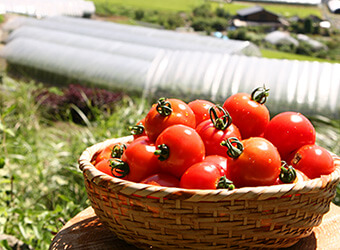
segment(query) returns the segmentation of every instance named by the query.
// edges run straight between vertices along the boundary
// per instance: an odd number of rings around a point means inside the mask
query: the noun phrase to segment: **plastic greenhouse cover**
[[[57,30],[67,32],[116,41],[131,43],[142,45],[167,49],[190,50],[194,50],[216,52],[225,53],[244,54],[258,56],[260,55],[259,49],[254,45],[247,41],[223,40],[211,37],[206,37],[197,35],[178,33],[170,31],[155,30],[160,32],[165,36],[159,35],[157,36],[148,34],[147,32],[142,32],[138,33],[139,28],[143,31],[153,28],[137,27],[119,24],[112,24],[108,22],[99,21],[76,18],[58,17],[39,20],[30,18],[22,19],[13,22],[7,26],[7,29],[14,29],[23,25],[27,26],[31,26]],[[127,30],[121,29],[116,29],[114,28],[121,25],[123,27],[127,27]],[[169,38],[164,35],[169,33],[173,34],[173,38]],[[131,27],[134,27],[136,32],[131,31]]]
[[[76,0],[1,0],[0,6],[2,6],[0,9],[3,9],[5,13],[15,13],[38,17],[39,18],[47,16],[62,15],[78,16],[82,16],[85,14],[93,14],[95,11],[95,7],[92,1]]]
[[[181,41],[189,43],[199,44],[207,47],[228,48],[230,47],[243,49],[251,44],[247,41],[231,40],[225,40],[219,39],[212,37],[203,35],[199,35],[195,33],[181,33],[173,31],[150,28],[132,25],[121,24],[110,22],[99,21],[86,19],[66,17],[64,16],[57,16],[48,19],[59,22],[85,26],[90,27],[97,29],[105,29],[110,31],[121,32],[138,35],[156,38],[168,39],[177,41]]]
[[[117,41],[112,41],[105,39],[95,37],[54,30],[31,26],[22,26],[11,33],[6,41],[7,43],[17,38],[24,37],[42,41],[64,45],[93,50],[96,50],[113,54],[121,55],[145,60],[152,61],[160,50],[161,49],[148,46]]]
[[[55,73],[81,80],[90,80],[102,85],[113,85],[119,88],[142,90],[144,86],[141,83],[145,82],[145,77],[149,67],[150,62],[144,60],[118,55],[116,55],[85,49],[39,41],[27,38],[17,38],[7,45],[0,55],[4,57],[10,62],[50,72]]]
[[[179,51],[175,52],[167,51],[158,57],[149,72],[146,85],[153,94],[170,92],[191,99],[205,97],[217,102],[222,102],[230,95],[239,92],[248,92],[256,87],[264,85],[270,89],[270,97],[267,103],[273,113],[280,112],[288,109],[311,114],[323,114],[340,118],[340,64],[325,63],[304,61],[271,59],[245,56],[187,51],[185,52]]]
[[[290,36],[290,34],[285,32],[279,31],[275,31],[270,33],[265,36],[265,41],[269,42],[272,44],[293,44],[298,47],[299,43],[297,40]]]

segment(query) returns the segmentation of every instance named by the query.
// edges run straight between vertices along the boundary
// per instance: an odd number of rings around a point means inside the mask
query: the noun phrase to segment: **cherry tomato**
[[[178,178],[192,165],[203,160],[205,156],[205,151],[204,144],[201,138],[197,132],[193,128],[183,125],[174,125],[165,129],[158,137],[155,144],[158,149],[155,153],[157,155],[161,165],[162,171],[163,172],[171,174]]]
[[[145,118],[145,131],[147,136],[149,137],[151,141],[156,141],[157,137],[163,130],[172,125],[178,124],[182,124],[190,127],[195,129],[196,125],[195,114],[188,105],[184,102],[178,99],[170,99],[160,98],[157,103],[152,106]]]
[[[203,161],[195,164],[188,168],[182,176],[180,182],[180,188],[195,189],[216,189],[219,181],[222,176],[219,168],[215,163],[207,161]]]
[[[120,158],[126,148],[126,145],[122,143],[113,143],[105,148],[101,151],[99,153],[95,158],[94,164],[96,164],[101,161],[105,159],[116,158]]]
[[[143,136],[135,140],[130,144],[122,155],[121,160],[129,166],[129,172],[126,179],[130,181],[139,182],[144,179],[151,175],[158,173],[160,169],[160,165],[158,160],[154,153],[156,149],[155,145],[151,142],[147,136]],[[119,169],[119,165],[115,168]]]
[[[209,155],[208,157],[207,155],[203,161],[215,163],[214,164],[217,166],[218,166],[221,172],[221,175],[226,175],[227,169],[227,158],[220,155]]]
[[[257,137],[253,137],[248,139],[240,141],[235,138],[230,138],[222,144],[228,146],[228,156],[227,178],[232,181],[233,181],[236,187],[243,187],[266,186],[275,184],[276,180],[279,175],[281,168],[281,160],[278,152],[274,145],[264,138]]]
[[[198,99],[188,103],[188,105],[193,111],[195,115],[196,121],[196,127],[202,122],[208,120],[210,120],[210,115],[209,111],[210,107],[216,106],[215,105],[215,104],[209,101],[200,99]],[[222,113],[218,115],[223,115]]]
[[[158,173],[154,175],[148,177],[142,181],[140,182],[143,183],[157,186],[172,187],[179,187],[179,179],[169,174],[163,173]]]
[[[109,159],[103,159],[103,160],[96,163],[95,167],[100,171],[106,174],[111,176],[120,178],[125,179],[126,175],[128,174],[129,170],[128,166],[118,158],[111,158]],[[120,168],[116,168],[115,165],[117,164],[121,166]]]
[[[145,130],[145,118],[142,119],[133,126],[132,126],[129,128],[132,135],[133,135],[134,139],[136,139],[142,136],[145,136],[146,135]]]
[[[291,154],[302,146],[315,143],[316,133],[314,128],[310,121],[306,117],[300,113],[294,112],[283,112],[273,117],[267,126],[266,131],[265,129],[264,137],[273,143],[277,148],[280,154],[282,159],[289,163],[290,163]]]
[[[100,171],[111,176],[113,176],[112,171],[111,173],[112,167],[110,165],[110,160],[108,159],[103,159],[103,160],[98,162],[98,163],[95,164],[95,167]]]
[[[332,173],[335,169],[334,159],[328,151],[324,148],[320,146],[314,144],[312,145],[306,145],[301,147],[296,153],[292,161],[292,166],[296,169],[301,171],[305,174],[311,179],[317,178],[323,175],[327,175]]]
[[[221,142],[231,137],[238,137],[236,138],[241,139],[240,133],[238,129],[235,125],[231,123],[231,118],[227,112],[221,107],[212,107],[209,109],[210,115],[211,120],[204,121],[197,126],[196,130],[201,137],[205,145],[206,155],[218,155],[225,156],[226,152],[225,147],[221,146]],[[225,114],[221,117],[217,117],[216,109],[217,109]]]
[[[304,173],[299,170],[295,169],[292,165],[290,165],[283,161],[283,163],[281,167],[281,171],[276,181],[276,184],[280,184],[295,183],[301,182],[309,180],[309,179]]]
[[[242,139],[246,139],[250,137],[259,137],[264,131],[270,119],[270,115],[268,109],[264,104],[268,95],[268,89],[262,88],[256,88],[251,95],[244,93],[238,93],[233,95],[226,99],[223,105],[223,108],[228,111],[231,117],[233,122],[239,130],[241,134]],[[259,90],[260,93],[256,95]]]

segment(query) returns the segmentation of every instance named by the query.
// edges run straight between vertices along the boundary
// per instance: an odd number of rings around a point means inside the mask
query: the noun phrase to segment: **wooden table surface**
[[[54,238],[50,246],[50,250],[63,249],[102,250],[114,249],[129,250],[136,250],[137,248],[119,239],[104,225],[100,221],[93,211],[92,207],[88,207],[65,224],[65,225]],[[295,250],[310,250],[314,249],[325,250],[340,250],[340,207],[333,204],[331,204],[329,212],[324,215],[321,225],[315,228],[310,236],[302,239],[295,245],[286,249]]]

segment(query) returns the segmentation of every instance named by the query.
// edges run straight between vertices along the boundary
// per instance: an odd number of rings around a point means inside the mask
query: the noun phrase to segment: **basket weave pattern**
[[[224,190],[193,190],[162,187],[130,182],[109,176],[97,170],[90,162],[96,153],[110,144],[117,142],[128,142],[133,139],[129,137],[108,140],[88,148],[84,151],[79,160],[79,167],[83,172],[86,188],[91,204],[99,218],[120,238],[141,248],[168,249],[210,249],[233,248],[239,249],[253,247],[259,248],[266,247],[288,247],[296,243],[300,238],[308,236],[312,231],[313,227],[320,224],[323,216],[329,209],[331,200],[335,197],[336,187],[340,180],[340,158],[334,155],[336,169],[332,174],[301,183],[262,187],[248,188],[241,188],[230,191]]]

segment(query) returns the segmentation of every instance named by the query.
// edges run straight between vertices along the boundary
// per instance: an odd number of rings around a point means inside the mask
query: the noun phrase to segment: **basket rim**
[[[133,140],[133,136],[126,136],[124,137],[108,139],[102,142],[97,143],[85,149],[78,160],[79,165],[79,169],[83,172],[84,178],[108,190],[113,190],[118,193],[125,195],[130,195],[134,194],[146,198],[152,196],[152,198],[161,198],[194,201],[209,201],[234,200],[238,199],[249,200],[254,199],[259,200],[263,200],[271,198],[278,198],[295,194],[310,193],[318,193],[323,188],[331,184],[335,185],[340,182],[340,157],[330,151],[335,165],[335,169],[331,174],[310,180],[292,184],[284,184],[268,186],[248,187],[236,188],[233,190],[220,189],[214,190],[188,189],[171,187],[165,187],[133,182],[110,176],[96,169],[90,161],[96,153],[111,144],[120,142],[125,143],[129,142]]]

